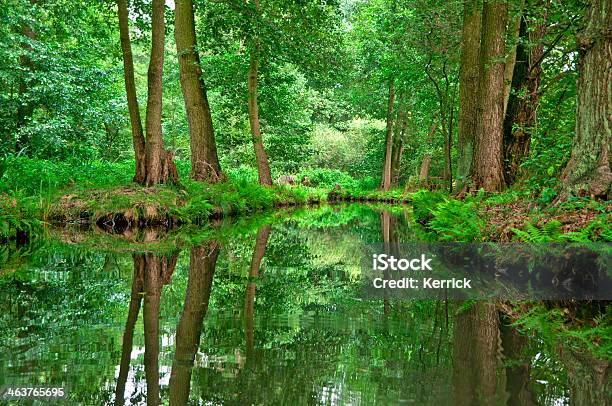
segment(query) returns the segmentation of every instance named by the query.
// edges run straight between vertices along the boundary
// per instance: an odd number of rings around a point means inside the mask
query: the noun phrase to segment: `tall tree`
[[[129,30],[129,14],[127,0],[117,0],[119,28],[120,32],[120,39],[123,57],[124,77],[131,127],[133,146],[135,154],[135,173],[132,181],[138,183],[144,183],[145,177],[145,142],[137,97],[135,81],[133,60]]]
[[[136,93],[131,45],[129,36],[128,13],[127,0],[117,0],[120,34],[124,65],[124,78],[129,109],[136,163],[134,181],[149,186],[160,183],[178,181],[178,175],[171,152],[164,150],[163,145],[161,120],[162,100],[162,78],[164,45],[165,39],[165,21],[164,17],[165,5],[164,0],[153,0],[151,17],[152,39],[149,65],[147,74],[148,92],[145,123],[146,137],[143,136],[142,124],[140,120],[139,108]]]
[[[391,183],[391,171],[393,139],[393,122],[394,102],[395,96],[394,79],[392,76],[389,80],[389,86],[387,107],[386,126],[385,147],[383,165],[380,188],[384,191],[389,190]]]
[[[272,179],[267,155],[265,151],[260,127],[259,112],[257,97],[258,72],[259,68],[260,46],[259,39],[256,31],[251,39],[251,45],[248,75],[248,113],[254,151],[256,158],[259,182],[261,185],[272,186]],[[259,22],[260,6],[259,0],[253,0],[255,7],[255,30]]]
[[[612,131],[612,37],[611,33],[612,21],[612,0],[592,0],[587,8],[585,28],[576,36],[580,55],[577,89],[576,129],[571,157],[562,177],[564,183],[560,195],[561,200],[573,194],[610,198],[612,181],[612,157],[611,153]]]
[[[532,129],[535,123],[540,94],[539,90],[542,70],[541,63],[544,53],[544,46],[543,41],[547,27],[547,10],[544,8],[544,14],[538,17],[532,16],[526,16],[521,19],[519,34],[519,42],[516,49],[516,60],[512,77],[512,91],[509,96],[504,125],[504,169],[505,179],[508,184],[513,183],[517,175],[520,163],[528,155]]]
[[[471,178],[475,189],[483,188],[488,191],[501,191],[505,186],[502,158],[503,130],[504,80],[505,33],[507,21],[508,7],[507,1],[493,0],[485,0],[483,7],[481,43],[479,55],[479,65],[480,79],[478,95],[478,117],[475,136],[475,145],[472,166]]]
[[[419,184],[426,185],[428,180],[429,174],[429,170],[432,156],[430,151],[428,150],[423,156],[419,174]],[[428,135],[428,147],[432,143],[437,127],[437,122],[434,122],[431,126]]]
[[[174,33],[179,63],[180,81],[189,125],[191,158],[191,178],[211,183],[215,183],[223,179],[216,146],[213,124],[199,57],[195,29],[194,9],[192,0],[175,0],[175,24]]]
[[[458,143],[457,148],[458,152],[457,167],[457,190],[465,189],[465,183],[471,171],[474,143],[474,136],[476,131],[479,76],[479,57],[481,22],[481,10],[478,0],[464,0],[464,16],[461,47],[459,98],[458,127]]]
[[[395,134],[393,140],[391,166],[391,187],[397,187],[401,168],[401,161],[404,149],[404,138],[408,119],[406,109],[406,92],[401,92],[399,99],[395,127]]]

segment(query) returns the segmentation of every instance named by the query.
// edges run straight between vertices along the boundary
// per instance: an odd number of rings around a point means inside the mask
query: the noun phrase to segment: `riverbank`
[[[308,185],[278,185],[264,188],[257,183],[257,175],[253,168],[240,167],[227,172],[227,182],[211,185],[188,179],[189,165],[184,161],[177,161],[181,184],[144,187],[131,182],[132,162],[83,164],[37,160],[20,157],[4,161],[0,171],[0,240],[15,239],[22,243],[49,224],[96,224],[105,230],[152,227],[170,227],[183,224],[203,225],[220,218],[244,216],[276,208],[348,202],[377,203],[412,206],[415,221],[423,227],[422,237],[432,240],[455,241],[485,241],[504,242],[517,240],[539,242],[565,240],[612,241],[612,207],[610,203],[586,198],[578,198],[558,204],[526,190],[511,190],[497,194],[478,193],[474,196],[465,196],[460,200],[440,191],[432,192],[424,190],[411,192],[398,188],[383,192],[376,189],[376,183],[354,179],[344,173],[325,170],[308,170],[296,175],[295,179],[309,178]]]

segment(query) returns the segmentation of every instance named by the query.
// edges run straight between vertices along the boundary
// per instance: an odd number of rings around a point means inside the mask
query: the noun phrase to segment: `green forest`
[[[610,257],[612,226],[612,0],[0,0],[0,404],[5,389],[34,384],[66,388],[68,400],[80,404],[362,404],[603,405],[612,393],[612,279]],[[514,297],[499,291],[474,300],[445,297],[411,300],[362,298],[367,276],[360,258],[376,243],[388,254],[415,242],[428,245],[451,270],[460,257],[473,257],[494,280],[513,279],[527,295]],[[504,245],[520,247],[509,256]],[[446,243],[458,256],[446,256]]]

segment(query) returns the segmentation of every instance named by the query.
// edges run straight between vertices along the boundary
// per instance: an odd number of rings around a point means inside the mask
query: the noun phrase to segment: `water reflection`
[[[354,404],[449,404],[468,405],[605,404],[610,387],[610,370],[608,361],[592,359],[577,349],[567,349],[543,337],[522,335],[508,323],[494,303],[434,301],[359,300],[359,255],[364,245],[383,240],[385,250],[392,254],[401,242],[414,238],[409,219],[405,213],[359,208],[326,210],[317,217],[261,226],[255,230],[223,240],[211,238],[181,252],[135,254],[58,252],[29,265],[27,272],[4,284],[0,296],[0,386],[8,382],[51,382],[70,385],[74,404],[239,404]],[[41,284],[41,274],[53,276]]]
[[[171,405],[184,405],[188,403],[190,391],[192,369],[194,364],[195,357],[199,347],[203,321],[207,311],[213,283],[215,268],[219,252],[218,242],[208,242],[190,249],[189,274],[184,306],[176,330],[175,343],[175,350],[169,384],[169,397]]]

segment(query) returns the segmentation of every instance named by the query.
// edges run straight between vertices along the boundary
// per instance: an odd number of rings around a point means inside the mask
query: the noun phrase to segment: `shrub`
[[[446,200],[438,205],[432,212],[433,217],[429,222],[429,228],[436,233],[438,240],[443,241],[468,242],[478,241],[481,236],[481,223],[472,202],[464,202],[452,199],[453,200]]]
[[[298,181],[302,179],[305,176],[309,178],[311,186],[331,189],[338,183],[343,189],[352,189],[358,187],[358,183],[355,179],[345,172],[333,169],[317,168],[313,168],[311,169],[306,169],[301,171],[298,176]]]
[[[425,190],[421,190],[411,195],[413,205],[413,212],[415,221],[425,226],[433,217],[432,213],[437,207],[441,203],[445,201],[447,195],[442,192],[434,192]]]

